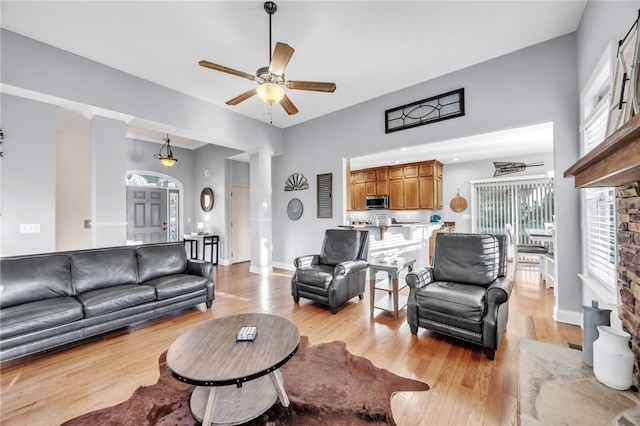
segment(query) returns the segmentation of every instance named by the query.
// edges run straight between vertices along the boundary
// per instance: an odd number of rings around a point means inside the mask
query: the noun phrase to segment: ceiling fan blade
[[[280,76],[283,74],[286,67],[294,52],[293,48],[285,43],[277,42],[272,56],[271,62],[269,66],[269,72],[275,75]]]
[[[247,91],[236,97],[226,102],[227,105],[236,105],[245,100],[246,100],[257,93],[255,88],[251,90]]]
[[[317,91],[324,92],[334,92],[336,89],[336,83],[322,82],[300,81],[286,81],[286,87],[290,89],[299,90]]]
[[[255,80],[256,78],[254,75],[250,74],[230,68],[210,62],[202,59],[199,63],[200,66],[218,71],[224,72],[244,78],[251,80]]]
[[[293,115],[299,112],[295,105],[290,100],[286,94],[281,101],[280,102],[280,103],[284,109],[289,115]]]

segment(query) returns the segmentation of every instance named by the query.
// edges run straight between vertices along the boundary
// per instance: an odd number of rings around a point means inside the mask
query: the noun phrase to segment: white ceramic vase
[[[634,356],[628,344],[630,336],[627,332],[615,330],[609,326],[601,325],[597,327],[600,336],[593,342],[593,371],[598,381],[607,386],[619,390],[626,390],[631,386],[632,380]]]

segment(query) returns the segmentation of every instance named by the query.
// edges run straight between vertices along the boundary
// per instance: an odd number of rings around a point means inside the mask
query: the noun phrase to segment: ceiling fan
[[[269,104],[280,103],[284,109],[290,116],[300,112],[285,93],[284,87],[294,90],[301,90],[325,92],[334,92],[336,88],[336,83],[286,80],[284,71],[294,52],[293,48],[285,43],[277,42],[271,56],[271,18],[277,9],[276,4],[268,0],[264,5],[264,9],[269,16],[269,53],[270,61],[268,67],[262,67],[257,70],[255,75],[250,74],[204,60],[198,62],[201,66],[255,81],[260,85],[256,88],[249,90],[227,101],[226,105],[236,105],[257,94],[263,101]]]

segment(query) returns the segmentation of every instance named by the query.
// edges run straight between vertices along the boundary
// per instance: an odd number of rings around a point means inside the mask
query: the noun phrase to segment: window
[[[506,224],[512,224],[514,231],[514,239],[517,244],[532,244],[527,234],[527,229],[545,229],[545,224],[554,222],[554,190],[553,179],[546,176],[526,176],[478,181],[472,182],[476,220],[477,225],[473,229],[480,233],[505,234]]]
[[[610,289],[614,289],[616,285],[615,200],[615,188],[588,188],[582,190],[583,210],[582,209],[584,251],[583,258],[584,265],[583,269],[588,277],[595,279]],[[581,100],[582,136],[582,155],[586,154],[600,144],[606,136],[607,119],[610,101],[611,73],[611,51],[608,47],[583,92]]]

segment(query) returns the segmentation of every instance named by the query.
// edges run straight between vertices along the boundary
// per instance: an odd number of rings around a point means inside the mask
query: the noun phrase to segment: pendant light
[[[158,154],[154,154],[154,158],[159,159],[162,164],[166,167],[169,168],[175,165],[178,160],[174,157],[170,145],[170,139],[167,133],[167,137],[165,140],[165,144],[161,148]],[[165,155],[163,155],[163,149],[165,149]]]

